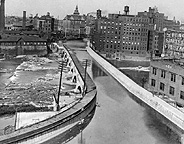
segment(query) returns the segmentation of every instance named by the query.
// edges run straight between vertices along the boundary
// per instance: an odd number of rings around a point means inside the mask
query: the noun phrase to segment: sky
[[[154,6],[158,7],[159,12],[163,13],[167,16],[169,16],[169,19],[173,19],[174,15],[176,18],[176,20],[183,21],[184,23],[184,7],[183,9],[184,4],[184,0],[5,0],[5,14],[7,15],[22,16],[23,11],[26,11],[28,16],[31,14],[35,15],[38,13],[39,16],[44,15],[48,12],[52,15],[57,18],[62,19],[68,14],[72,14],[76,6],[77,5],[78,5],[80,14],[86,14],[90,12],[96,12],[97,9],[101,9],[104,15],[108,13],[120,13],[118,12],[123,13],[124,6],[127,5],[130,7],[130,14],[137,14],[137,12],[144,11],[148,11],[149,6],[150,7],[154,7]]]

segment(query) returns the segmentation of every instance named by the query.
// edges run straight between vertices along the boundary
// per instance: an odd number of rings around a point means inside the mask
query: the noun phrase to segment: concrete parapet
[[[168,120],[180,130],[180,134],[184,132],[184,113],[180,111],[160,98],[156,96],[155,96],[150,92],[146,90],[137,84],[132,80],[125,75],[113,66],[102,57],[95,52],[89,47],[87,47],[87,50],[88,52],[99,64],[100,65],[121,84],[131,93],[135,95],[135,96],[154,110],[160,114]],[[183,140],[183,137],[182,138]]]

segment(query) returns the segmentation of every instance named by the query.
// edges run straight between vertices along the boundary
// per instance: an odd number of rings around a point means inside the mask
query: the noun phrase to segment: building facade
[[[183,62],[179,60],[167,59],[155,59],[150,62],[149,85],[149,90],[153,92],[155,92],[159,94],[168,96],[178,104],[184,106],[184,64]]]
[[[164,43],[163,54],[168,57],[177,58],[184,58],[184,31],[177,30],[167,29],[164,32]]]
[[[92,38],[92,42],[96,49],[97,50],[102,53],[105,53],[107,57],[111,58],[120,59],[136,57],[149,57],[148,51],[149,47],[148,39],[149,25],[149,20],[147,17],[143,17],[135,15],[128,15],[128,11],[124,14],[110,14],[109,13],[108,18],[103,17],[99,17],[96,20],[95,26]],[[126,10],[126,5],[125,8]]]
[[[160,13],[156,7],[153,8],[149,7],[149,11],[140,12],[136,15],[129,15],[129,7],[125,6],[124,10],[124,14],[109,14],[108,17],[102,17],[99,13],[100,10],[97,11],[98,14],[95,23],[94,27],[91,32],[91,41],[97,50],[101,53],[105,55],[109,58],[122,59],[130,59],[134,58],[147,59],[151,59],[155,56],[161,56],[163,48],[164,38],[164,28],[172,28],[175,30],[179,29],[180,23],[173,20],[169,20],[165,17],[163,13]]]
[[[36,25],[36,29],[40,31],[42,31],[46,33],[52,32],[54,31],[58,31],[58,25],[59,21],[55,18],[51,16],[49,12],[48,11],[47,15],[44,15],[39,18],[35,18],[37,22]]]
[[[75,9],[73,14],[71,15],[67,15],[63,20],[63,31],[65,32],[65,36],[67,36],[67,34],[69,35],[71,34],[76,35],[78,36],[83,35],[85,34],[86,20],[86,16],[84,15],[80,15],[78,8],[78,6],[76,6],[76,9]]]
[[[155,92],[159,93],[159,94],[168,96],[170,98],[176,102],[176,104],[180,106],[184,106],[184,59],[183,61],[184,53],[184,31],[178,30],[168,29],[164,29],[164,31],[162,32],[158,32],[157,42],[158,49],[161,56],[160,58],[154,58],[150,63],[149,84],[149,90]]]
[[[40,38],[36,36],[20,35],[12,35],[7,38],[3,39],[0,40],[0,46],[1,52],[7,55],[17,56],[18,55],[36,54],[39,55],[46,55],[47,53],[47,40],[45,39]]]

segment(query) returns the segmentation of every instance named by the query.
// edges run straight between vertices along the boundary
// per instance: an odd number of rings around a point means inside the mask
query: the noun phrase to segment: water
[[[75,49],[76,54],[80,61],[84,59],[91,59],[92,64],[88,67],[88,71],[93,79],[97,87],[98,91],[97,100],[100,107],[96,108],[95,114],[91,121],[88,125],[82,132],[82,136],[83,142],[82,144],[179,144],[175,138],[172,137],[173,133],[167,130],[167,127],[166,127],[150,113],[150,112],[130,98],[131,94],[122,86],[118,83],[110,76],[106,75],[103,69],[96,64],[87,53],[86,51],[78,51]],[[66,144],[81,144],[81,134],[74,134],[75,137],[70,141]],[[74,47],[76,43],[78,47],[84,44],[76,42],[71,42],[70,46]],[[54,143],[62,144],[62,139],[57,137],[54,142]],[[5,124],[5,120],[0,122],[0,124]],[[3,76],[0,76],[0,81]]]
[[[83,131],[83,139],[85,139],[85,144],[179,144],[172,132],[168,131],[167,127],[154,117],[150,112],[130,98],[131,94],[121,85],[115,81],[112,77],[107,75],[103,69],[97,65],[93,59],[92,70],[92,76],[95,83],[97,87],[98,95],[97,94],[99,106],[101,107],[97,107],[94,117],[87,127]],[[82,57],[90,59],[90,56],[84,51],[77,51],[76,49],[76,54],[82,62]],[[80,139],[80,135],[79,135],[72,140],[67,144],[79,144],[78,140]],[[70,44],[73,48],[75,44]],[[120,67],[125,64],[119,64]],[[147,62],[146,64],[143,66],[147,66]]]
[[[15,59],[17,60],[10,60],[4,61],[0,61],[0,72],[1,70],[0,75],[0,92],[2,88],[3,90],[5,86],[7,86],[5,85],[9,83],[9,79],[13,74],[13,73],[18,65],[23,61],[19,59]],[[4,134],[3,133],[4,126],[5,127],[9,125],[13,125],[15,120],[13,115],[5,115],[7,116],[2,117],[4,118],[0,117],[0,135]],[[7,71],[6,73],[1,71]]]

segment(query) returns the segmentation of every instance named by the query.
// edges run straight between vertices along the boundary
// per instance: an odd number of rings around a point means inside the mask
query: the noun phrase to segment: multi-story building
[[[65,34],[70,33],[74,34],[75,35],[79,35],[83,34],[81,35],[85,34],[86,18],[86,16],[84,15],[80,15],[79,11],[78,10],[78,6],[76,6],[76,9],[75,9],[73,14],[71,15],[67,15],[63,20],[63,29],[65,32]]]
[[[43,32],[47,33],[55,31],[59,30],[58,29],[58,20],[56,19],[52,16],[51,16],[49,12],[48,11],[47,15],[44,15],[39,18],[35,18],[37,19],[37,24],[36,28],[40,31],[44,31]]]
[[[140,12],[136,15],[129,15],[129,7],[125,5],[124,14],[109,14],[108,17],[102,17],[99,9],[97,12],[98,15],[91,33],[91,41],[97,50],[101,53],[105,55],[110,58],[121,59],[130,59],[134,58],[145,59],[149,59],[155,56],[161,56],[162,51],[163,47],[164,33],[164,28],[172,28],[176,30],[179,29],[180,23],[173,20],[169,20],[165,17],[163,13],[160,13],[156,7],[153,8],[149,7],[149,11]]]
[[[108,18],[102,17],[98,17],[100,18],[96,19],[95,28],[93,33],[92,42],[96,49],[97,50],[102,53],[106,53],[106,57],[109,57],[117,59],[132,58],[136,57],[149,57],[148,52],[149,48],[148,37],[149,23],[149,19],[150,18],[141,16],[133,15],[128,15],[129,10],[129,6],[125,6],[125,14],[109,14]]]
[[[180,60],[166,59],[155,59],[150,62],[149,85],[149,90],[155,93],[168,96],[172,99],[179,105],[180,105],[184,106],[184,62]]]
[[[158,36],[159,34],[158,41],[159,43],[159,36],[162,39],[158,45],[161,45],[161,41],[162,42],[162,46],[160,50],[162,54],[160,58],[154,58],[150,63],[150,67],[151,67],[149,75],[149,90],[155,92],[168,96],[172,99],[179,105],[180,105],[184,106],[184,63],[183,59],[184,55],[184,31],[165,29],[163,33],[158,33]]]
[[[156,31],[155,30],[153,36],[154,34],[153,42],[153,51],[154,49],[153,53],[153,57],[161,57],[161,56],[163,49],[164,36],[164,32]]]
[[[40,38],[36,36],[30,36],[26,35],[22,34],[24,35],[12,35],[6,38],[1,39],[0,42],[0,49],[4,54],[16,56],[17,55],[19,55],[34,54],[43,55],[47,54],[47,40],[45,39]]]
[[[173,30],[169,29],[165,29],[164,34],[164,43],[163,54],[168,57],[180,58],[184,58],[184,31]]]

